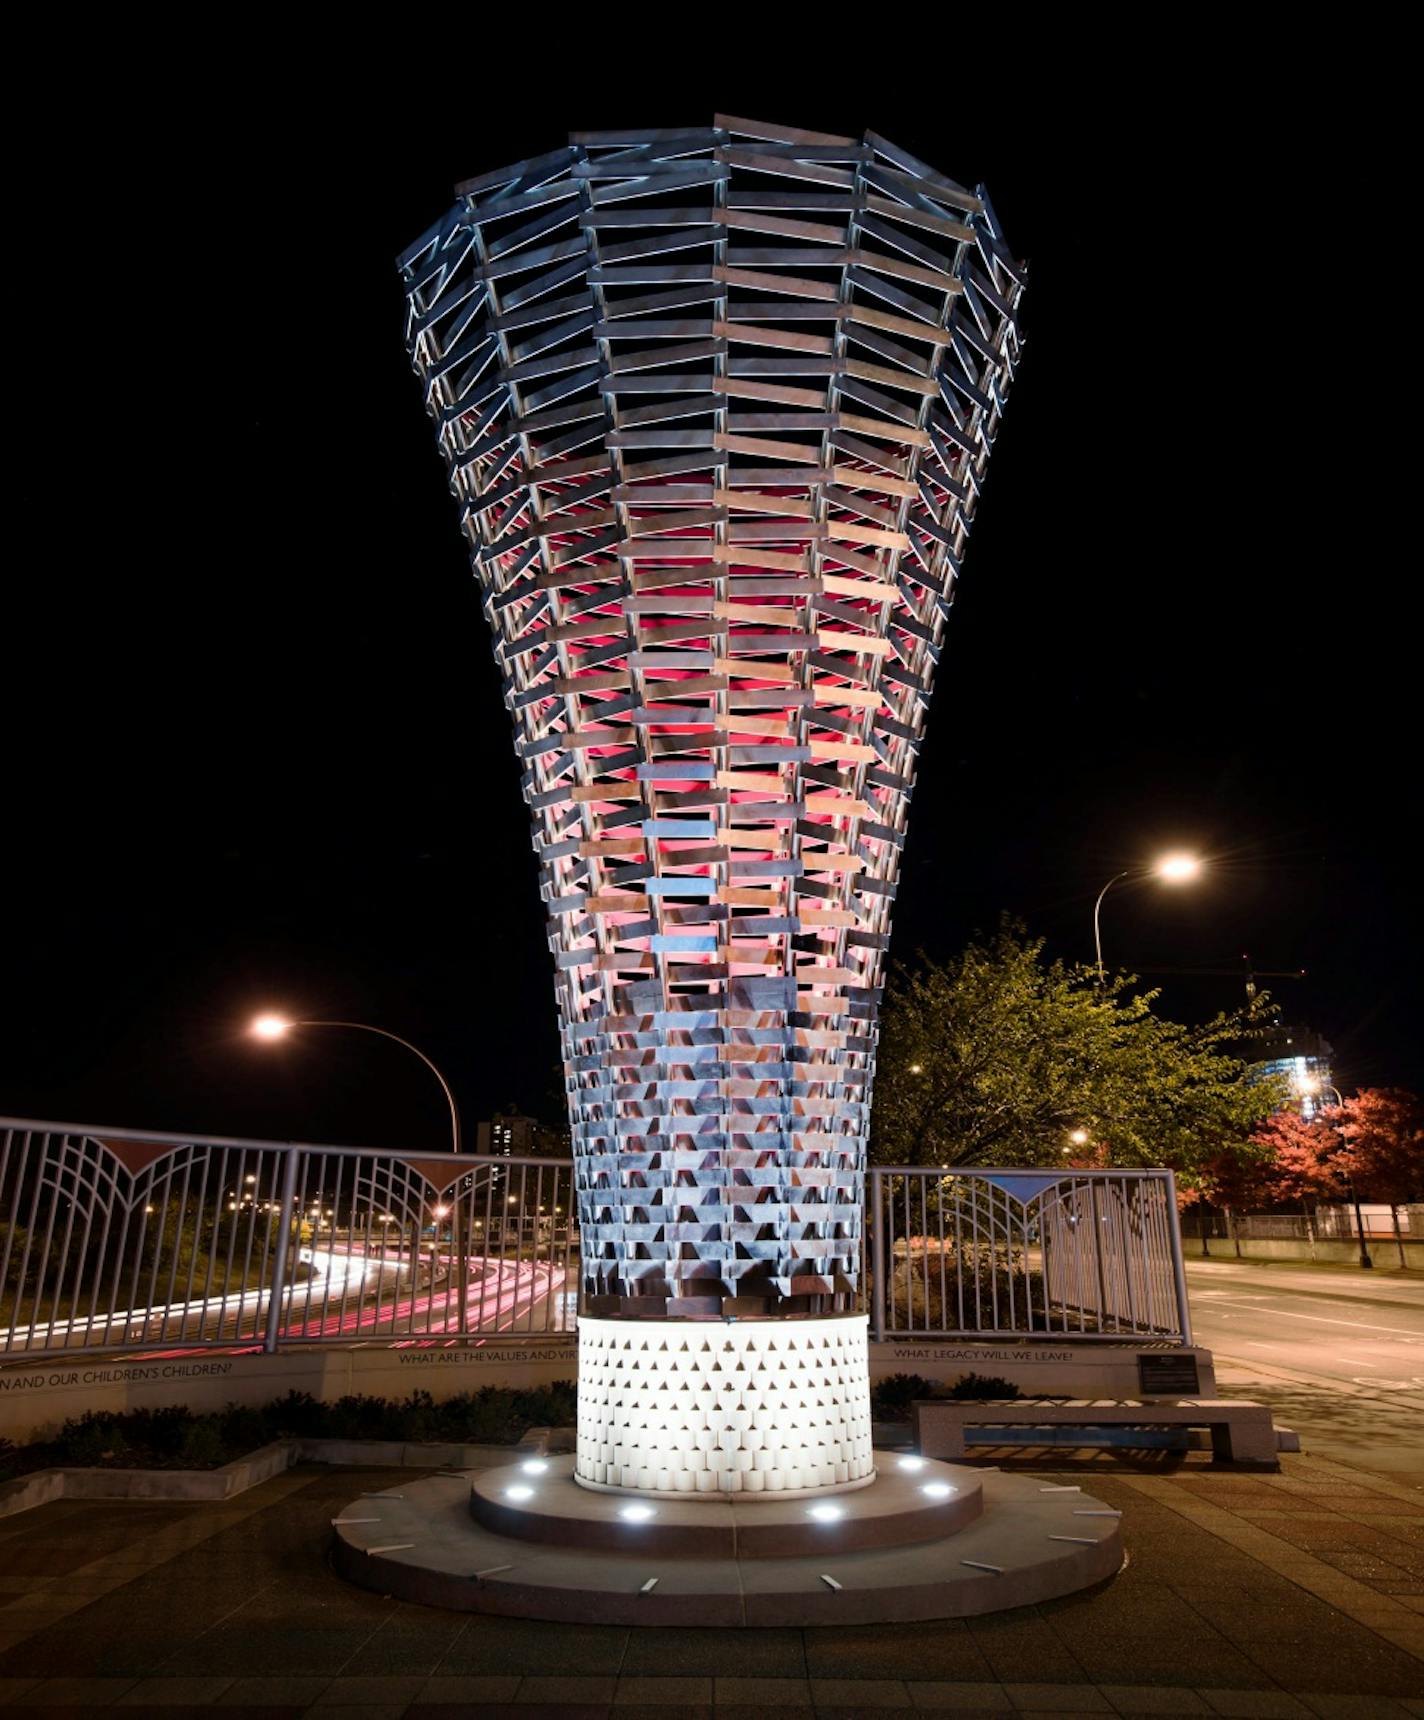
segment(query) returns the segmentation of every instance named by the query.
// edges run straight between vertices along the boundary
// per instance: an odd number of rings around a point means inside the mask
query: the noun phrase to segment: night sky
[[[568,129],[709,123],[715,110],[849,134],[871,126],[966,184],[986,183],[1015,252],[1031,261],[1024,356],[973,534],[929,723],[897,911],[895,954],[947,954],[1008,909],[1070,959],[1091,958],[1091,900],[1106,877],[1171,845],[1198,848],[1212,864],[1197,887],[1115,890],[1103,912],[1106,957],[1136,969],[1307,968],[1305,981],[1270,981],[1286,1012],[1334,1042],[1338,1083],[1424,1085],[1417,956],[1417,665],[1398,595],[1407,571],[1376,518],[1391,435],[1360,400],[1368,369],[1390,356],[1358,165],[1321,141],[1323,63],[1286,72],[1264,53],[1143,77],[1065,65],[1060,79],[1019,92],[995,55],[938,86],[924,64],[867,95],[835,65],[716,76],[690,62],[666,91],[616,48],[556,35],[537,101],[499,90],[522,56],[491,52],[460,82],[449,20],[418,49],[425,77],[394,98],[395,68],[358,75],[273,54],[244,78],[163,80],[83,103],[85,171],[49,165],[22,190],[22,273],[46,306],[9,344],[34,393],[18,510],[34,527],[12,567],[6,628],[0,1112],[86,1123],[430,1148],[445,1139],[439,1090],[413,1059],[366,1036],[325,1033],[279,1049],[256,1049],[237,1030],[257,1008],[370,1020],[418,1041],[451,1075],[468,1124],[507,1104],[548,1111],[558,1090],[551,971],[506,715],[453,506],[404,349],[395,254],[448,206],[454,181],[558,145]],[[1241,1000],[1239,978],[1146,973],[1186,1019]]]

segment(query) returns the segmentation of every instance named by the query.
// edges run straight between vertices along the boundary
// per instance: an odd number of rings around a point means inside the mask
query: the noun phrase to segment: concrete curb
[[[336,1439],[291,1439],[277,1441],[213,1470],[157,1470],[74,1467],[43,1469],[0,1485],[0,1521],[59,1499],[213,1502],[233,1498],[304,1460],[344,1467],[397,1467],[419,1469],[467,1469],[521,1450],[557,1455],[574,1450],[575,1429],[571,1427],[530,1428],[515,1446]],[[1299,1451],[1299,1436],[1289,1429],[1277,1428],[1278,1450]],[[897,1445],[908,1443],[908,1426],[890,1423]]]
[[[94,1467],[62,1467],[37,1471],[0,1485],[0,1520],[58,1499],[214,1502],[232,1498],[304,1461],[347,1467],[468,1468],[526,1449],[557,1450],[570,1429],[533,1429],[516,1446],[502,1445],[325,1439],[288,1439],[276,1441],[213,1470],[110,1469]]]

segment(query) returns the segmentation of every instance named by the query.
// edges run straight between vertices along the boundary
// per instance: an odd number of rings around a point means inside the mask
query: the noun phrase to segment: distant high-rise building
[[[536,1152],[535,1138],[539,1125],[536,1119],[517,1113],[505,1113],[479,1123],[477,1129],[477,1153],[484,1155],[509,1157],[530,1155]]]
[[[1282,1024],[1257,1048],[1264,1053],[1257,1065],[1262,1076],[1283,1076],[1290,1082],[1292,1091],[1288,1104],[1308,1121],[1334,1101],[1329,1089],[1333,1081],[1332,1063],[1333,1048],[1322,1036],[1303,1025]]]

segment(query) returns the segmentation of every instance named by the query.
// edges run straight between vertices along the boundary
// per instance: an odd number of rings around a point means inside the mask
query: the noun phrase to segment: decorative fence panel
[[[1134,1339],[1191,1342],[1174,1179],[1169,1171],[1060,1172],[970,1167],[896,1167],[870,1171],[875,1332],[880,1336],[1046,1338],[1121,1342]]]
[[[241,1140],[0,1122],[0,1353],[153,1346],[444,1341],[491,1333],[542,1336],[574,1327],[577,1261],[570,1164],[532,1158],[407,1154]]]
[[[350,1344],[450,1344],[468,1340],[538,1338],[574,1330],[578,1298],[578,1232],[570,1162],[537,1158],[413,1153],[98,1129],[0,1118],[0,1356],[96,1350]],[[868,1172],[868,1298],[872,1337],[1191,1341],[1173,1182],[1167,1171],[1048,1172],[984,1168],[895,1167]]]

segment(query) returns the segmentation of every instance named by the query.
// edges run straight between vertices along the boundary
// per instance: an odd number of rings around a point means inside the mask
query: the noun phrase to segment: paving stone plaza
[[[1098,1461],[1069,1471],[1020,1468],[1047,1481],[1074,1480],[1122,1511],[1129,1563],[1116,1579],[1063,1600],[972,1619],[900,1626],[749,1631],[575,1626],[464,1615],[402,1604],[345,1584],[329,1570],[330,1521],[359,1489],[398,1487],[411,1471],[303,1468],[271,1480],[225,1506],[54,1503],[0,1524],[0,1706],[15,1716],[87,1715],[106,1708],[177,1716],[209,1712],[267,1720],[439,1720],[507,1714],[575,1720],[706,1715],[817,1720],[919,1712],[961,1716],[1021,1713],[1179,1714],[1389,1720],[1424,1715],[1424,1503],[1413,1474],[1386,1477],[1315,1457],[1285,1454],[1279,1476]]]

